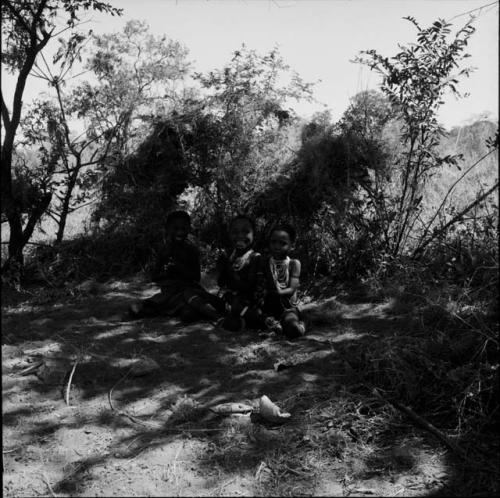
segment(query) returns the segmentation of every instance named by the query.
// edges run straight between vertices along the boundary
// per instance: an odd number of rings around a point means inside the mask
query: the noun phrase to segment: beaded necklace
[[[250,249],[242,255],[238,257],[236,257],[236,253],[237,252],[233,251],[229,259],[231,260],[233,270],[238,271],[239,271],[245,266],[249,263],[250,258],[253,253],[253,249]]]
[[[277,260],[272,257],[271,256],[269,260],[271,272],[275,284],[278,289],[284,289],[288,287],[289,279],[289,267],[290,259],[288,256],[283,260]]]

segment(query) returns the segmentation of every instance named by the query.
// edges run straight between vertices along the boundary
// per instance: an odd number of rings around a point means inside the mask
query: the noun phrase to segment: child
[[[273,328],[290,338],[302,337],[305,333],[305,327],[298,310],[297,291],[299,284],[301,265],[299,260],[290,258],[289,254],[293,248],[296,237],[295,229],[290,225],[284,224],[273,227],[269,242],[270,256],[262,259],[261,275],[264,280],[265,292],[263,311],[266,316],[265,322],[268,328]]]
[[[138,318],[160,314],[180,316],[181,320],[185,322],[191,322],[203,317],[213,320],[220,318],[224,305],[217,297],[210,294],[199,284],[200,276],[200,261],[198,249],[186,240],[191,228],[190,216],[184,211],[174,211],[168,215],[165,226],[166,233],[165,246],[157,251],[155,268],[152,273],[152,280],[160,286],[161,292],[154,295],[150,298],[134,304],[130,308],[130,313],[134,318]]]
[[[225,328],[234,331],[241,330],[246,325],[258,328],[262,323],[262,315],[257,302],[256,295],[257,273],[260,263],[260,254],[252,249],[254,241],[255,225],[252,219],[244,215],[238,215],[229,223],[229,236],[233,249],[229,258],[224,252],[217,261],[217,268],[219,272],[218,284],[224,292],[223,297],[229,309],[229,314],[221,325]]]

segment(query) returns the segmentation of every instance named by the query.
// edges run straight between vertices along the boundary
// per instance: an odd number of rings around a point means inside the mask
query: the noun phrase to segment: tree
[[[75,95],[80,116],[85,116],[88,124],[97,135],[111,128],[120,129],[116,146],[125,155],[131,151],[126,148],[135,121],[140,124],[154,116],[165,116],[183,102],[177,85],[183,82],[190,68],[190,64],[187,60],[188,49],[178,41],[168,39],[165,35],[157,36],[150,33],[148,23],[132,20],[127,23],[122,32],[95,36],[91,54],[87,62],[87,68],[92,71],[97,80],[97,84],[86,82],[79,86]]]
[[[390,120],[394,119],[396,115],[388,98],[381,92],[374,90],[367,90],[357,94],[352,98],[349,106],[342,116],[340,125],[344,130],[355,133],[372,140],[380,140],[384,129]]]
[[[68,215],[87,203],[98,180],[102,182],[103,172],[107,166],[121,167],[122,159],[127,155],[131,134],[151,113],[160,112],[157,105],[155,111],[150,108],[157,103],[162,104],[168,98],[175,101],[175,93],[169,86],[184,77],[188,67],[185,59],[186,49],[176,42],[150,34],[148,24],[137,21],[129,21],[122,32],[97,36],[92,35],[93,44],[85,67],[97,78],[93,82],[85,81],[64,92],[65,81],[64,77],[75,60],[79,57],[85,39],[81,36],[61,45],[60,49],[53,59],[60,67],[57,72],[47,64],[43,67],[36,66],[36,75],[48,82],[55,91],[54,101],[58,111],[51,118],[55,132],[49,138],[60,154],[61,161],[56,198],[48,212],[58,225],[56,243],[62,242]],[[76,132],[70,131],[70,122],[77,122],[80,129]],[[47,139],[43,130],[39,130],[39,142]]]
[[[136,215],[138,220],[150,200],[154,204],[155,194],[154,189],[158,189],[158,196],[164,201],[169,187],[158,181],[158,177],[170,178],[166,169],[176,169],[179,164],[173,164],[169,155],[178,159],[177,145],[172,145],[168,138],[163,144],[168,153],[162,155],[158,149],[158,134],[160,142],[166,135],[162,134],[163,124],[169,121],[172,114],[183,108],[184,100],[189,93],[182,87],[191,65],[187,60],[188,50],[180,42],[151,34],[147,23],[136,21],[129,21],[121,32],[95,36],[87,64],[98,82],[85,81],[76,88],[71,97],[74,112],[84,120],[88,135],[106,138],[112,134],[113,139],[108,153],[99,163],[100,183],[99,190],[100,202],[93,214],[93,220],[126,224]],[[141,218],[140,229],[145,226]],[[169,130],[169,136],[176,131]]]
[[[296,248],[304,263],[304,269],[311,274],[318,271],[330,274],[334,272],[339,276],[351,276],[358,271],[362,253],[367,252],[363,246],[370,246],[373,254],[380,243],[379,229],[374,225],[373,201],[364,194],[363,189],[373,191],[372,179],[385,169],[385,152],[378,142],[347,129],[338,123],[332,123],[328,115],[323,113],[315,116],[302,126],[300,147],[291,161],[281,168],[279,176],[270,179],[261,191],[255,194],[251,205],[253,214],[263,218],[271,225],[282,220],[293,221],[301,236]]]
[[[409,238],[415,226],[421,219],[423,191],[427,181],[443,164],[455,165],[459,158],[454,155],[440,156],[438,147],[444,132],[437,119],[437,111],[443,102],[442,97],[446,91],[450,91],[457,97],[461,96],[456,86],[460,77],[469,75],[471,69],[467,67],[459,70],[459,63],[468,56],[464,51],[470,38],[475,30],[470,21],[456,33],[452,40],[448,40],[451,24],[443,20],[436,21],[428,28],[422,28],[413,17],[407,17],[417,30],[417,42],[404,46],[400,46],[401,51],[390,59],[379,54],[374,50],[364,51],[357,61],[368,65],[382,75],[381,90],[398,114],[401,122],[401,139],[402,151],[396,159],[398,176],[391,188],[397,195],[391,196],[388,216],[385,218],[390,234],[390,252],[394,255],[398,255],[404,250],[408,250]]]
[[[18,151],[15,156],[21,157],[28,155],[29,159],[23,162],[31,167],[23,167],[26,172],[24,179],[29,185],[40,184],[44,186],[43,191],[50,193],[52,200],[44,214],[52,218],[57,224],[56,243],[60,243],[63,239],[67,218],[69,214],[82,206],[90,197],[90,188],[96,176],[93,166],[99,163],[107,151],[95,146],[95,138],[73,139],[68,124],[68,114],[65,110],[65,100],[58,91],[58,98],[54,101],[47,100],[43,101],[35,100],[21,121],[23,137],[18,146],[22,145],[29,154]],[[17,178],[19,167],[15,165],[14,171]],[[75,188],[80,189],[75,196]]]
[[[284,61],[276,48],[262,56],[243,46],[221,70],[212,71],[205,75],[196,74],[195,78],[199,82],[206,97],[192,121],[195,128],[203,130],[204,139],[185,149],[189,162],[194,165],[195,175],[192,182],[198,189],[198,203],[204,216],[214,219],[214,239],[221,239],[224,221],[236,211],[244,211],[255,193],[262,189],[269,176],[276,175],[286,160],[285,149],[289,126],[296,118],[292,109],[288,107],[289,100],[311,99],[311,84],[305,83]]]
[[[114,15],[120,14],[121,10],[114,8],[107,3],[95,0],[5,0],[1,5],[3,47],[1,61],[11,72],[17,74],[17,79],[11,109],[9,110],[2,91],[1,113],[4,136],[1,155],[2,181],[2,210],[8,221],[10,229],[9,256],[3,270],[14,267],[23,268],[23,249],[30,238],[37,222],[50,204],[51,198],[50,194],[40,196],[28,215],[28,219],[23,227],[22,204],[18,194],[13,190],[13,157],[16,134],[20,123],[23,104],[23,95],[27,79],[35,64],[38,56],[42,54],[49,41],[57,37],[67,30],[73,30],[78,24],[80,11],[96,10]],[[63,15],[66,23],[65,28],[59,28],[57,17]]]

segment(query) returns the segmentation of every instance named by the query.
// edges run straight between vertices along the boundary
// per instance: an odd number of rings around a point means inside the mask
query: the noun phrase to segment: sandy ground
[[[347,303],[332,299],[322,305],[308,304],[309,310],[325,313],[324,325],[313,327],[305,339],[293,342],[248,331],[236,334],[221,330],[206,322],[183,326],[176,319],[160,318],[127,322],[123,313],[133,300],[155,292],[151,285],[132,280],[111,282],[87,289],[79,295],[47,304],[28,302],[3,308],[2,316],[3,456],[3,494],[9,497],[34,496],[258,496],[280,495],[349,496],[423,496],[439,494],[454,478],[454,469],[440,444],[386,408],[383,412],[349,385],[349,369],[339,353],[344,345],[362,341],[376,341],[378,336],[405,325],[390,315],[389,303]],[[282,425],[263,424],[248,414],[216,415],[209,408],[222,402],[241,402],[257,408],[260,397],[265,394],[292,417]],[[140,362],[153,370],[136,374],[132,367]]]

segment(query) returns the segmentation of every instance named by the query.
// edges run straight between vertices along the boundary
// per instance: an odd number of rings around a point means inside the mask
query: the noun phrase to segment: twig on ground
[[[53,490],[51,485],[50,484],[46,475],[44,474],[46,473],[41,473],[42,477],[49,490],[52,497],[56,497],[56,495]]]
[[[132,366],[126,373],[126,374],[119,379],[112,387],[108,393],[108,400],[111,410],[119,415],[127,418],[135,423],[151,429],[161,429],[161,424],[155,424],[151,422],[146,422],[139,418],[129,414],[127,412],[119,410],[115,408],[112,402],[112,392],[122,381],[126,379],[132,370]]]
[[[17,375],[22,376],[26,376],[34,372],[40,367],[42,366],[44,362],[42,361],[41,361],[24,369],[17,373]]]
[[[175,479],[175,486],[177,489],[178,491],[179,483],[179,477],[176,471],[177,471],[177,460],[179,456],[180,452],[184,447],[184,441],[183,443],[179,448],[175,456],[173,463],[173,468],[172,473]]]
[[[283,467],[293,474],[298,476],[301,477],[311,477],[311,473],[308,473],[294,469],[291,468],[286,465],[283,465]]]
[[[1,452],[4,454],[6,454],[14,452],[21,448],[19,445],[18,447],[12,448],[14,449],[4,450]]]
[[[86,461],[80,461],[70,472],[59,481],[59,486],[68,482],[79,472],[86,467],[89,465],[84,462]]]
[[[233,478],[222,484],[214,491],[214,495],[219,496],[222,492],[224,488],[236,481],[236,478]]]
[[[66,390],[65,399],[67,407],[68,406],[70,405],[69,400],[70,391],[72,379],[77,366],[79,362],[77,359],[74,364],[71,372],[69,378]]]
[[[368,488],[353,488],[355,489],[351,489],[350,492],[354,492],[364,494],[376,495],[376,491]]]
[[[163,424],[156,422],[145,421],[126,412],[115,408],[112,401],[112,392],[130,373],[133,367],[131,367],[124,376],[119,379],[113,386],[108,393],[108,400],[111,410],[117,414],[122,416],[139,425],[152,429],[166,431],[195,432],[207,432],[222,431],[226,429],[218,428],[198,428],[176,427],[167,427]]]
[[[128,450],[132,444],[134,444],[137,440],[141,438],[141,436],[137,436],[139,437],[134,438],[131,443],[128,444],[126,448]]]
[[[432,424],[420,416],[408,407],[402,405],[396,401],[387,399],[381,395],[376,388],[372,388],[372,392],[379,398],[384,401],[389,403],[397,409],[405,414],[414,422],[430,432],[440,439],[445,445],[463,459],[466,460],[466,458],[464,450],[451,440]]]
[[[255,474],[255,478],[260,481],[260,477],[262,469],[263,469],[266,465],[264,461],[261,461],[259,466]]]

